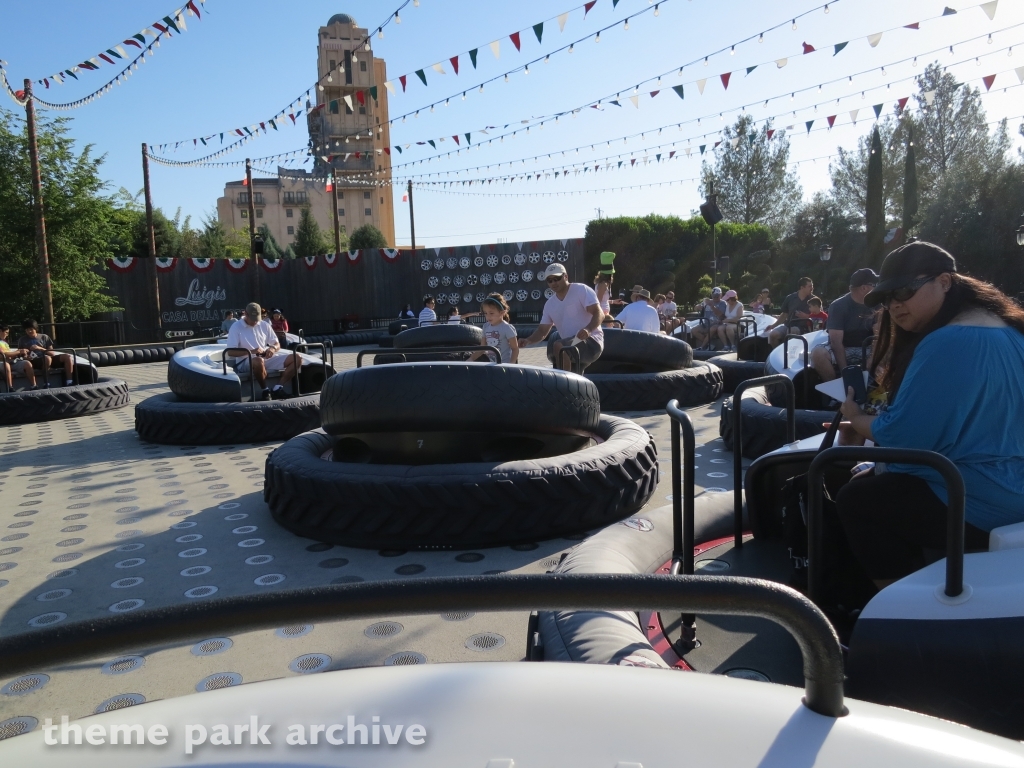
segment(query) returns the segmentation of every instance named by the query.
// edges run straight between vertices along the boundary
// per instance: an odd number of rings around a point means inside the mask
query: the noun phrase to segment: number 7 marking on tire
[[[422,449],[421,448],[423,447],[424,441],[423,439],[418,439],[417,442],[418,448]]]

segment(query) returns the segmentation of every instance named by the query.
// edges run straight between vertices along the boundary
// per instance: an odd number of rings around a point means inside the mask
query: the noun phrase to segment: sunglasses
[[[937,275],[920,278],[911,282],[905,286],[895,289],[886,297],[881,301],[881,305],[887,310],[890,304],[894,301],[902,303],[910,300],[922,287],[935,279]]]
[[[558,276],[553,276],[546,279],[546,282],[549,284],[560,282],[564,277],[560,275]]]

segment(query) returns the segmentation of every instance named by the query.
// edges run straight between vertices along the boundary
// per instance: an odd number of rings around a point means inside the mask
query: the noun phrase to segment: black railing
[[[77,348],[89,346],[111,346],[125,344],[124,322],[120,320],[96,320],[94,321],[79,321],[51,323],[39,323],[41,331],[50,336],[56,342],[73,346]]]

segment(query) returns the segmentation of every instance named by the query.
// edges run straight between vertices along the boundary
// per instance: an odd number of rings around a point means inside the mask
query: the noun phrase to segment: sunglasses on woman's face
[[[920,278],[911,282],[905,286],[898,288],[889,293],[887,297],[883,299],[881,303],[884,308],[888,309],[890,304],[895,301],[901,303],[907,302],[925,285],[935,279],[937,275]]]

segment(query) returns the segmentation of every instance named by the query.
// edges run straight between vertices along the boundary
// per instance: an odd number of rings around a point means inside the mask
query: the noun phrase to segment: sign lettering
[[[194,278],[190,284],[186,296],[175,298],[175,305],[181,307],[188,305],[199,306],[204,306],[208,309],[211,307],[214,301],[226,301],[226,291],[219,286],[212,290],[208,289],[204,286],[200,287],[199,278]]]

